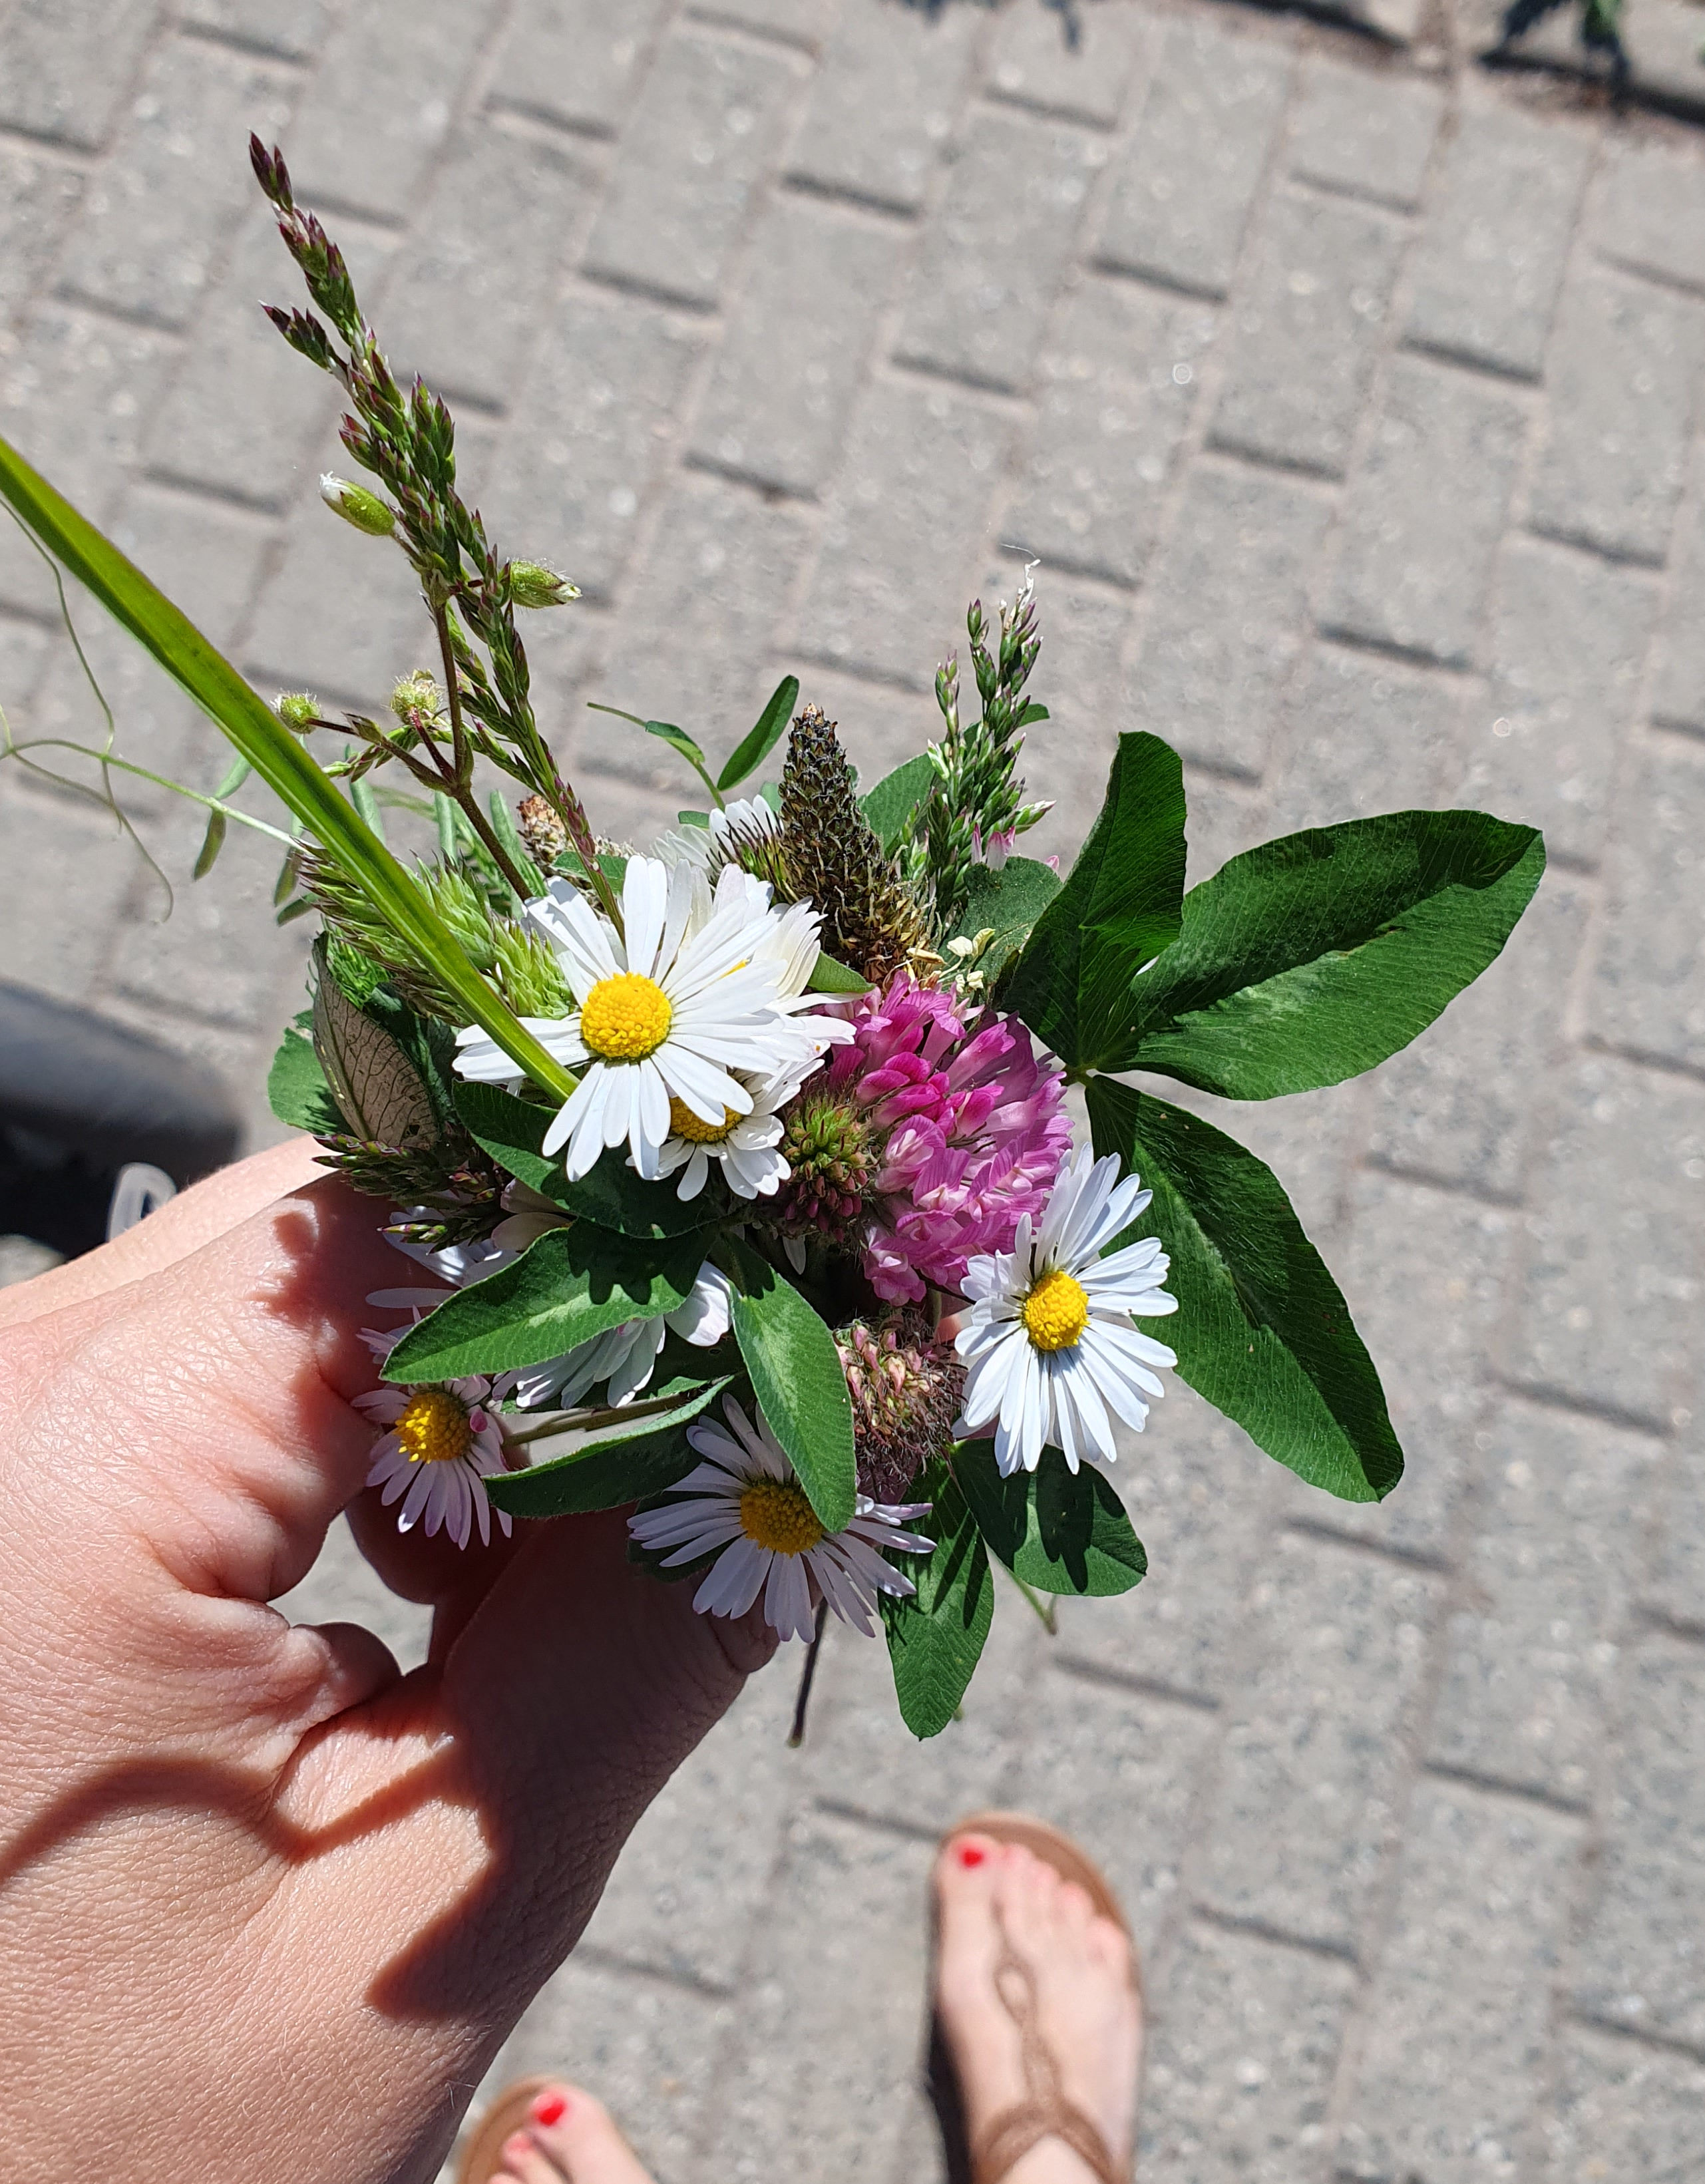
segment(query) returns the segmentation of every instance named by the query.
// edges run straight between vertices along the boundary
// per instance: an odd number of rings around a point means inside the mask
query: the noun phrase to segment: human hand
[[[660,1585],[626,1564],[620,1516],[529,1524],[481,1550],[398,1533],[362,1485],[375,1429],[349,1403],[375,1377],[359,1336],[367,1292],[398,1279],[372,1206],[316,1172],[300,1141],[211,1178],[106,1249],[0,1297],[0,2146],[8,2184],[243,2179],[253,2184],[423,2184],[436,2173],[468,2096],[521,2009],[578,1937],[637,1817],[772,1649],[761,1628],[693,1614],[690,1587]],[[430,1662],[404,1678],[381,1642],[353,1625],[292,1628],[267,1603],[300,1581],[346,1504],[359,1542],[393,1589],[435,1608]]]

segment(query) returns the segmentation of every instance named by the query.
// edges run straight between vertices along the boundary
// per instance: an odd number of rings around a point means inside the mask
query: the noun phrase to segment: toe
[[[1056,1918],[1061,1925],[1075,1936],[1085,1941],[1096,1914],[1089,1894],[1078,1883],[1063,1880],[1056,1894],[1054,1907]]]
[[[1098,1913],[1090,1918],[1085,1937],[1085,1950],[1093,1962],[1128,1981],[1131,1978],[1134,1958],[1133,1944],[1126,1931]]]
[[[504,2143],[499,2177],[514,2180],[514,2184],[563,2184],[567,2172],[537,2142],[531,2131],[515,2134]]]
[[[1000,1862],[1001,1847],[994,1839],[974,1831],[950,1836],[940,1847],[935,1865],[935,1886],[944,1901],[965,1895],[985,1898]]]
[[[580,2088],[564,2084],[549,2086],[534,2100],[529,2138],[554,2163],[553,2173],[571,2177],[574,2184],[649,2184],[643,2168],[606,2109],[595,2097]]]
[[[1008,1846],[1003,1858],[996,1891],[1010,1940],[1022,1952],[1033,1952],[1050,1943],[1058,1928],[1058,1900],[1061,1883],[1055,1869],[1022,1846]]]

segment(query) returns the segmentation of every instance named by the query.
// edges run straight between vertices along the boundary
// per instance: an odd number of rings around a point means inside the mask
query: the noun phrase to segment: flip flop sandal
[[[543,2076],[532,2076],[513,2081],[499,2093],[483,2114],[460,2160],[455,2184],[488,2184],[500,2165],[502,2149],[510,2137],[529,2124],[533,2100],[555,2081]]]
[[[998,2184],[1034,2146],[1048,2137],[1057,2138],[1076,2153],[1101,2184],[1125,2184],[1129,2170],[1122,2170],[1094,2122],[1065,2096],[1060,2065],[1038,2029],[1035,1970],[1013,1948],[1001,1924],[1001,1952],[995,1973],[997,1994],[1019,2032],[1027,2097],[993,2116],[974,2147],[968,2137],[962,2092],[938,2013],[932,2012],[927,2087],[941,2130],[949,2184]],[[1132,1939],[1128,1921],[1106,1878],[1069,1836],[1033,1816],[991,1810],[967,1816],[944,1834],[943,1842],[978,1833],[1001,1843],[1021,1846],[1087,1893],[1095,1909]],[[1141,1980],[1133,1942],[1134,1981],[1140,1998]]]

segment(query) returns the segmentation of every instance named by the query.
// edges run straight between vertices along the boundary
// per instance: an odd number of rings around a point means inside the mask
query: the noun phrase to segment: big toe
[[[579,2088],[566,2086],[550,2087],[535,2105],[530,2135],[573,2184],[649,2184],[649,2176],[605,2108],[596,2098]]]

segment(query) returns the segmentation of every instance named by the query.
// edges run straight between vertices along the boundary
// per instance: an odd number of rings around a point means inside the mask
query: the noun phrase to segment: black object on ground
[[[215,1072],[125,1028],[19,986],[0,981],[0,1233],[26,1235],[70,1257],[104,1241],[114,1185],[120,1169],[135,1162],[157,1167],[181,1187],[234,1158],[241,1126],[230,1091]]]

